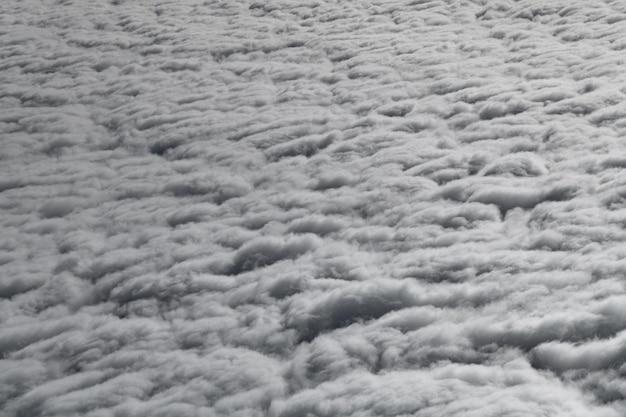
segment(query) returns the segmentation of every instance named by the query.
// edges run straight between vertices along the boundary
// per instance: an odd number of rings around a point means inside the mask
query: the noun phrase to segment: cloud
[[[619,333],[615,338],[599,341],[592,341],[578,346],[574,346],[570,344],[554,342],[540,345],[533,351],[533,359],[537,366],[544,367],[561,372],[572,369],[583,369],[594,370],[617,366],[623,362],[623,334]]]
[[[616,415],[609,410],[584,405],[574,391],[564,386],[556,388],[550,383],[550,379],[537,374],[528,367],[492,367],[447,365],[429,374],[420,370],[393,372],[379,376],[358,372],[341,377],[334,381],[319,385],[316,389],[304,390],[289,400],[278,404],[273,411],[280,416],[293,416],[307,413],[332,416],[341,415],[377,415],[388,416],[418,413],[425,415],[495,415],[499,413],[550,413],[561,410],[572,415]],[[495,382],[498,387],[497,391],[491,386]],[[546,386],[551,386],[549,392],[544,391]]]
[[[624,259],[625,191],[623,55],[624,15],[617,5],[596,1],[544,4],[535,0],[449,4],[437,1],[331,2],[323,0],[153,3],[146,1],[45,2],[6,0],[0,4],[0,233],[0,414],[10,416],[319,416],[624,415]]]

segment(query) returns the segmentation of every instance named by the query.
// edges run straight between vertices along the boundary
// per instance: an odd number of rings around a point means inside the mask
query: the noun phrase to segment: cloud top
[[[262,2],[5,0],[0,5],[0,412],[4,416],[276,416],[620,416],[625,414],[624,228],[626,215],[623,62],[626,9],[616,2],[523,0],[494,2],[270,0]]]

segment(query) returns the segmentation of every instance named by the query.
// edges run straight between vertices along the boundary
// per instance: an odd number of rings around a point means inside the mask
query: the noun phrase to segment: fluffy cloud
[[[626,167],[623,57],[626,10],[614,2],[466,1],[356,1],[340,4],[326,0],[203,2],[4,0],[0,8],[0,190],[0,414],[10,416],[401,416],[494,416],[507,415],[614,416],[625,415],[626,312],[624,306],[626,187],[621,170]]]

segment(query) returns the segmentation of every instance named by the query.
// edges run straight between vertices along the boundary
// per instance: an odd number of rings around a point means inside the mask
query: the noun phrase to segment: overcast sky
[[[616,417],[626,415],[626,169],[626,6],[622,1],[462,0],[204,0],[1,0],[0,5],[0,415],[10,417],[268,416],[273,417],[420,416],[513,416]]]

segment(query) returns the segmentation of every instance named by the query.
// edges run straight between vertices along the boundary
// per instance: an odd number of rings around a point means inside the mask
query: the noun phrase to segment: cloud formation
[[[182,1],[6,0],[0,4],[0,356],[0,414],[11,417],[34,416],[479,416],[525,415],[620,416],[626,412],[626,313],[624,303],[626,184],[620,171],[626,167],[623,57],[626,8],[615,2],[453,1]]]

